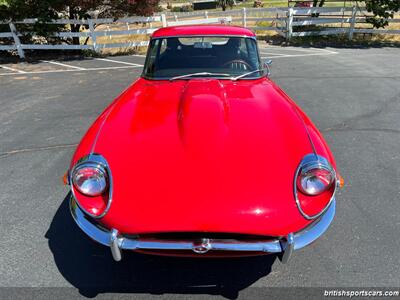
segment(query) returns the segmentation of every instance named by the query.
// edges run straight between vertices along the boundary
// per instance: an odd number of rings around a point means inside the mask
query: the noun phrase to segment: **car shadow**
[[[114,262],[109,249],[90,240],[77,226],[69,214],[68,194],[57,211],[46,234],[50,249],[53,253],[55,262],[60,272],[68,282],[78,289],[81,295],[92,298],[101,293],[139,293],[162,294],[167,293],[190,294],[202,294],[219,295],[232,299],[237,298],[239,291],[251,285],[260,278],[268,275],[271,271],[271,267],[277,256],[271,255],[243,258],[225,258],[217,259],[161,257],[141,254],[125,251],[121,262]]]

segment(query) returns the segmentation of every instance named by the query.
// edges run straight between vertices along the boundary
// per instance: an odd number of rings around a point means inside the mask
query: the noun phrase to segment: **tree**
[[[21,20],[27,18],[38,18],[37,22],[28,29],[26,25],[24,31],[30,30],[38,35],[49,36],[52,32],[61,30],[64,25],[50,25],[45,23],[53,19],[57,19],[63,17],[74,19],[90,18],[95,16],[100,18],[105,17],[119,18],[120,16],[134,15],[148,16],[153,14],[158,7],[159,0],[66,0],[7,0],[7,3],[0,5],[0,20],[11,21]],[[70,24],[71,32],[79,32],[83,25],[77,24]],[[79,37],[72,38],[73,44],[79,44]]]
[[[47,24],[45,23],[48,22],[59,17],[57,12],[54,8],[63,2],[59,0],[29,0],[25,1],[21,0],[6,0],[0,7],[0,21],[15,21],[27,18],[38,18],[37,22],[33,24],[23,24],[19,25],[19,30],[26,33],[22,38],[23,41],[31,39],[31,36],[33,32],[37,35],[46,36],[50,33],[62,29],[63,25]],[[0,31],[9,31],[8,24],[2,24],[2,27],[0,24]]]
[[[384,27],[388,25],[388,19],[394,17],[394,13],[400,10],[400,0],[365,0],[366,8],[368,12],[372,12],[374,16],[372,17],[366,17],[366,21],[371,24],[376,28]]]
[[[69,13],[69,19],[91,18],[95,13],[97,17],[101,18],[106,17],[117,18],[128,15],[151,16],[158,8],[159,0],[66,0],[68,1],[63,1]],[[79,32],[81,27],[79,24],[73,25],[71,23],[71,32]],[[79,44],[79,38],[75,38],[78,40],[73,43],[75,44]]]
[[[323,7],[324,3],[325,5],[325,0],[314,0],[313,3],[313,7]]]
[[[373,16],[366,17],[366,21],[371,24],[376,28],[379,28],[387,26],[389,24],[388,19],[394,17],[394,13],[400,11],[400,0],[364,0],[368,12],[373,13]],[[321,7],[325,4],[325,0],[313,0],[313,7]],[[314,14],[313,16],[318,16],[318,14]]]
[[[232,9],[234,4],[234,0],[218,0],[218,5],[223,9],[221,10],[225,11],[227,6],[228,6]]]
[[[323,7],[324,3],[325,5],[325,0],[313,0],[313,7]],[[310,15],[313,17],[319,17],[319,13],[314,13]]]

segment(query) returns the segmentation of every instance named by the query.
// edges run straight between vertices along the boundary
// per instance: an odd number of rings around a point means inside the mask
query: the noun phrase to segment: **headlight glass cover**
[[[108,178],[106,170],[102,166],[88,162],[81,165],[75,168],[72,175],[72,182],[75,188],[81,193],[87,196],[92,196],[90,197],[98,196],[102,194],[106,191],[108,184]]]
[[[300,191],[306,194],[311,196],[318,195],[324,192],[329,189],[335,180],[335,176],[332,171],[328,170],[328,169],[318,165],[314,166],[314,167],[302,170],[299,176],[297,184]]]
[[[297,206],[300,212],[306,219],[311,220],[316,218],[322,214],[329,206],[333,200],[337,186],[337,179],[335,170],[328,161],[327,159],[319,155],[313,153],[304,156],[296,171],[294,181],[294,193]]]

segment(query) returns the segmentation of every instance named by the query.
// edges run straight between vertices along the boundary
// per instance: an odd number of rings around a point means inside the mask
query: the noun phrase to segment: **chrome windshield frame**
[[[243,38],[247,38],[251,39],[255,41],[257,54],[258,62],[261,68],[263,64],[261,59],[259,50],[256,36],[240,35],[224,35],[220,34],[202,35],[191,34],[189,35],[178,35],[151,37],[149,42],[149,46],[147,50],[144,65],[140,77],[147,80],[158,81],[170,81],[170,77],[171,78],[175,76],[165,77],[149,77],[145,75],[145,67],[148,62],[150,50],[150,45],[153,40],[171,38],[180,38],[178,37],[187,38],[212,37],[226,37],[230,38],[232,37]],[[240,80],[257,80],[264,77],[268,77],[269,74],[265,72],[259,76],[246,78],[240,78]],[[222,80],[231,80],[231,77],[216,77],[208,76],[206,77],[195,77],[198,79],[202,78],[206,78],[210,79],[210,78]],[[181,80],[188,80],[194,78],[184,78]]]

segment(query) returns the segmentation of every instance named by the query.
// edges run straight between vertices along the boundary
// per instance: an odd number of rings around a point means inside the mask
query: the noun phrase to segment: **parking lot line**
[[[24,71],[13,68],[4,66],[0,66],[1,68],[14,72],[21,73],[19,74],[23,73],[27,73]],[[11,73],[7,73],[5,74],[9,74]]]
[[[107,70],[121,69],[134,68],[139,68],[143,66],[139,65],[137,66],[129,66],[109,67],[89,68],[83,69],[82,67],[81,70],[75,69],[70,69],[54,70],[34,71],[27,71],[23,73],[25,74],[37,74],[56,73],[71,72],[88,71]],[[0,73],[0,76],[11,75],[16,75],[21,73],[14,72],[12,73]]]
[[[338,53],[336,52],[331,50],[320,48],[304,48],[306,49],[295,47],[288,47],[272,46],[269,46],[265,47],[259,47],[260,51],[267,50],[286,50],[290,51],[309,52],[314,52],[318,51],[321,52],[334,53]]]
[[[65,144],[55,145],[43,146],[28,148],[17,149],[11,150],[1,153],[0,154],[0,158],[2,158],[10,155],[22,153],[27,152],[42,151],[46,150],[61,149],[75,147],[79,144],[76,143],[71,143],[73,144]]]
[[[270,46],[268,47],[264,47],[260,48],[260,55],[263,56],[269,56],[267,57],[262,57],[265,58],[272,58],[268,55],[273,55],[275,59],[276,58],[300,57],[313,56],[322,56],[334,54],[338,54],[339,53],[331,50],[316,48],[311,48],[303,49],[292,47],[282,47]],[[298,54],[292,54],[288,53],[288,49],[290,51],[300,52],[304,52],[306,53]],[[276,50],[281,52],[279,53],[272,52]]]
[[[79,70],[86,70],[85,68],[77,67],[78,66],[73,66],[66,64],[58,62],[52,61],[42,60],[42,62],[44,62],[56,65],[67,67]]]
[[[260,51],[260,54],[263,55],[267,55],[280,56],[284,56],[288,54],[282,54],[270,52],[264,52]]]
[[[276,55],[269,55],[267,56],[260,56],[261,59],[271,59],[278,58],[281,56],[279,55],[274,56]]]
[[[104,61],[116,63],[129,65],[134,66],[143,66],[143,65],[132,63],[121,61],[109,59],[103,58],[94,58],[95,60],[99,60]]]
[[[334,52],[330,53],[316,53],[300,54],[296,54],[290,55],[292,54],[286,55],[282,55],[274,57],[275,58],[282,58],[299,57],[316,56],[325,56],[334,54],[338,54]],[[263,58],[271,58],[269,57],[260,57]]]

